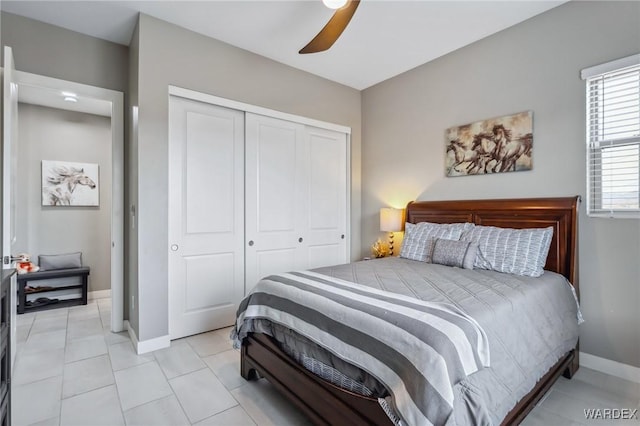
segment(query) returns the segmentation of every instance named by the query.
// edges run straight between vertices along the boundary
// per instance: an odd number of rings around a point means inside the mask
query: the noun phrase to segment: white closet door
[[[231,325],[234,321],[237,307],[244,293],[244,112],[171,96],[169,106],[170,133],[169,148],[169,235],[170,338],[174,339]]]
[[[305,140],[307,147],[306,167],[308,176],[308,190],[306,196],[306,202],[309,207],[306,233],[308,244],[307,259],[307,268],[314,268],[345,263],[349,261],[348,251],[347,218],[348,177],[347,154],[347,134],[329,130],[306,126],[305,131]]]
[[[301,232],[305,229],[306,209],[305,201],[306,182],[306,172],[303,161],[307,156],[307,147],[304,141],[304,126],[293,122],[247,113],[246,118],[246,290],[247,294],[260,279],[271,274],[306,268],[306,236]]]

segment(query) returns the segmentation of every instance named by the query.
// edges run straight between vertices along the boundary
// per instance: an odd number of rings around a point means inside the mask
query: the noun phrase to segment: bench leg
[[[16,285],[18,285],[18,299],[17,314],[24,314],[26,303],[25,282],[20,282]]]
[[[87,305],[88,301],[88,275],[84,275],[82,279],[82,303],[83,305]]]

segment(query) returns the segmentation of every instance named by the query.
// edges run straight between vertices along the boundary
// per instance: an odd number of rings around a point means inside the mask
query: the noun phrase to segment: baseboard
[[[131,340],[138,355],[169,347],[170,345],[170,339],[169,335],[161,336],[153,339],[149,339],[144,341],[139,341],[134,330],[126,319],[124,323],[125,328],[128,332]]]
[[[149,339],[144,341],[138,342],[137,351],[138,354],[142,354],[154,351],[156,350],[170,347],[170,339],[169,335],[164,335],[166,336],[161,336],[153,339]]]
[[[580,352],[579,357],[581,366],[630,381],[637,383],[640,383],[640,368],[603,358],[586,353]]]
[[[91,291],[87,293],[88,300],[103,299],[112,297],[111,296],[111,291],[110,289],[108,290]]]
[[[124,320],[123,323],[125,332],[126,331],[127,331],[131,341],[134,343],[134,347],[137,346],[137,342],[138,342],[135,332],[131,326],[128,320]]]

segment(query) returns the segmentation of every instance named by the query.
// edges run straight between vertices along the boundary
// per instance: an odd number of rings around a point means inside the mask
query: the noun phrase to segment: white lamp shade
[[[402,230],[403,209],[387,208],[380,208],[380,230],[387,232],[398,232]]]

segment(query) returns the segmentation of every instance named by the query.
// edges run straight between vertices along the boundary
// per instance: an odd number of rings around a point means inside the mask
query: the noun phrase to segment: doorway
[[[18,133],[16,150],[17,160],[13,165],[19,168],[28,164],[28,177],[30,181],[27,201],[21,191],[23,182],[16,182],[15,234],[12,245],[18,249],[35,250],[40,254],[48,254],[57,246],[62,253],[70,249],[63,244],[56,246],[55,239],[63,240],[90,241],[93,233],[101,239],[103,247],[91,248],[83,255],[93,259],[93,265],[86,262],[87,266],[92,266],[91,283],[96,282],[99,290],[89,294],[97,298],[107,296],[112,298],[110,329],[114,332],[123,331],[124,327],[124,171],[124,114],[123,93],[115,91],[28,73],[15,71],[15,80],[18,90],[18,115],[22,114],[24,119],[49,128],[45,131],[27,134],[30,143],[20,146],[24,139]],[[40,162],[46,158],[37,157],[43,155],[55,160],[79,161],[83,156],[75,157],[69,153],[74,151],[74,139],[89,129],[98,129],[95,140],[101,139],[100,146],[88,144],[84,148],[89,156],[91,164],[100,163],[102,168],[99,173],[103,190],[96,206],[79,208],[69,207],[48,207],[39,199],[40,193],[29,192],[40,191]],[[52,216],[58,216],[58,220],[71,222],[79,228],[72,238],[70,231],[60,233],[51,222]],[[34,230],[33,234],[41,234],[46,230],[46,239],[24,232],[27,227]],[[55,133],[56,146],[47,143],[47,138]],[[20,181],[21,173],[18,169],[13,175]],[[27,217],[19,216],[20,211],[29,213]],[[16,128],[21,129],[19,116]],[[76,140],[75,147],[79,146],[80,141]]]

